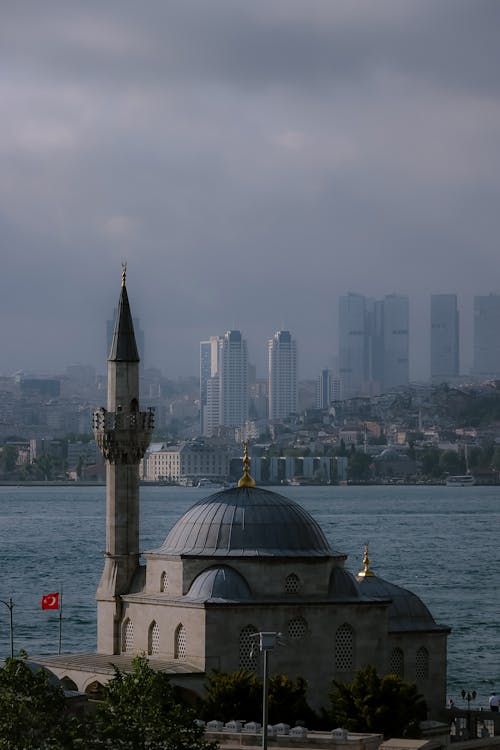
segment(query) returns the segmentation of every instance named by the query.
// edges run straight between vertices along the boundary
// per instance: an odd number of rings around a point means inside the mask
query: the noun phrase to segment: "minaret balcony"
[[[100,408],[93,413],[93,428],[95,439],[104,458],[111,463],[136,464],[141,460],[150,442],[152,432],[154,428],[154,410],[150,408],[144,412],[108,412],[105,408]]]

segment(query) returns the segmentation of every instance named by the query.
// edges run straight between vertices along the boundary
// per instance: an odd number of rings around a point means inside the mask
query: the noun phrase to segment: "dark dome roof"
[[[194,580],[186,596],[190,599],[205,601],[217,600],[232,601],[247,601],[251,599],[251,593],[247,582],[241,574],[229,566],[223,565],[208,568],[198,575]]]
[[[330,547],[318,523],[298,504],[282,495],[257,487],[237,487],[215,493],[193,505],[179,520],[171,530],[162,546],[154,552],[161,554],[201,556],[234,557],[248,556],[307,557],[330,556],[335,554]]]
[[[389,607],[389,631],[396,632],[403,631],[412,632],[410,631],[448,630],[448,628],[438,625],[427,607],[417,595],[407,589],[400,587],[374,575],[358,576],[358,582],[363,596],[370,599],[375,598],[390,599],[391,603]]]
[[[354,599],[359,599],[361,595],[359,587],[353,574],[344,568],[336,567],[332,571],[329,583],[329,597],[332,599],[342,601]]]

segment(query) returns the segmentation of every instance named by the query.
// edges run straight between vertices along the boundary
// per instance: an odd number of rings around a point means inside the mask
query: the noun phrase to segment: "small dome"
[[[410,632],[415,631],[446,630],[448,629],[437,624],[429,610],[417,595],[404,588],[388,582],[376,575],[358,576],[358,584],[364,597],[369,598],[391,599],[391,603],[389,607],[389,631],[396,632],[403,631]]]
[[[332,571],[329,583],[329,598],[342,601],[360,598],[360,590],[355,578],[349,571],[341,567],[335,567]]]
[[[207,568],[195,578],[187,594],[187,598],[204,601],[211,600],[239,601],[243,600],[247,601],[251,599],[251,592],[247,582],[241,574],[230,567],[225,565]]]
[[[261,488],[244,486],[217,492],[193,505],[176,523],[159,549],[154,551],[158,554],[221,557],[233,556],[238,557],[245,556],[308,557],[331,556],[335,554],[330,547],[318,523],[297,503],[281,495]]]

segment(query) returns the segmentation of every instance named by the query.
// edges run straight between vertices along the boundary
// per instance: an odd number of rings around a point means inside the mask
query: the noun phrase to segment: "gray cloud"
[[[249,338],[251,354],[263,372],[266,338],[284,324],[298,334],[302,376],[311,376],[335,355],[337,296],[351,290],[376,295],[397,292],[412,294],[414,375],[427,375],[428,295],[432,292],[459,292],[466,321],[473,294],[496,290],[500,142],[498,3],[485,0],[380,0],[228,2],[66,3],[50,1],[9,3],[2,11],[0,85],[0,235],[2,239],[1,295],[3,372],[19,368],[56,370],[72,360],[89,361],[102,367],[103,324],[114,306],[122,258],[128,258],[130,295],[147,335],[148,364],[158,363],[171,375],[197,372],[198,339],[238,325]],[[463,348],[467,365],[471,342]]]

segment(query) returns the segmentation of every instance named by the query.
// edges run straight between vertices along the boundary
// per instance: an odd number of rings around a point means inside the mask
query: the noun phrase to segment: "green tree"
[[[430,448],[422,453],[421,460],[421,467],[422,473],[426,476],[439,477],[442,473],[439,463],[440,457],[440,453],[438,449],[434,448]]]
[[[72,748],[73,724],[74,720],[67,715],[63,690],[49,683],[49,673],[41,669],[34,672],[24,658],[6,659],[4,667],[0,668],[0,748],[7,750],[44,750],[50,748]]]
[[[352,480],[359,481],[365,481],[371,478],[371,471],[370,467],[372,460],[372,456],[363,452],[357,451],[352,454],[349,460],[349,476]]]
[[[460,474],[465,472],[465,468],[464,463],[456,451],[450,450],[446,450],[442,452],[439,461],[439,465],[444,473],[453,474]]]
[[[419,721],[426,718],[426,706],[414,683],[408,683],[395,675],[379,676],[374,667],[369,666],[357,671],[352,682],[347,684],[335,681],[330,696],[332,708],[332,717],[335,723],[351,731],[382,733],[386,737],[419,737]]]
[[[262,682],[251,671],[239,670],[232,673],[213,672],[209,677],[206,689],[206,697],[200,704],[200,714],[205,720],[217,719],[224,722],[232,720],[261,721],[263,692]],[[317,717],[308,704],[306,696],[307,682],[299,676],[294,680],[283,674],[272,675],[269,681],[269,717],[270,723],[284,722],[292,725],[301,718],[308,726],[314,726],[317,722]]]
[[[167,675],[152,669],[144,656],[134,658],[132,672],[125,674],[117,669],[114,677],[105,687],[103,693],[103,701],[97,709],[95,737],[96,741],[95,748],[103,746],[128,750],[189,750],[215,750],[215,745],[204,740],[204,729],[196,724],[194,712],[176,702],[173,688]]]
[[[15,471],[18,455],[18,451],[17,447],[8,444],[3,446],[1,450],[0,457],[0,465],[4,474],[8,475]]]
[[[200,716],[206,720],[216,719],[223,722],[234,720],[258,721],[262,713],[262,686],[253,672],[241,669],[229,674],[217,671],[212,672],[209,676],[206,688],[206,696],[200,705]]]
[[[294,726],[297,720],[303,720],[308,727],[316,726],[317,717],[307,702],[307,682],[301,677],[297,677],[295,681],[282,674],[278,674],[271,677],[269,683],[269,719],[271,724],[282,722]]]

